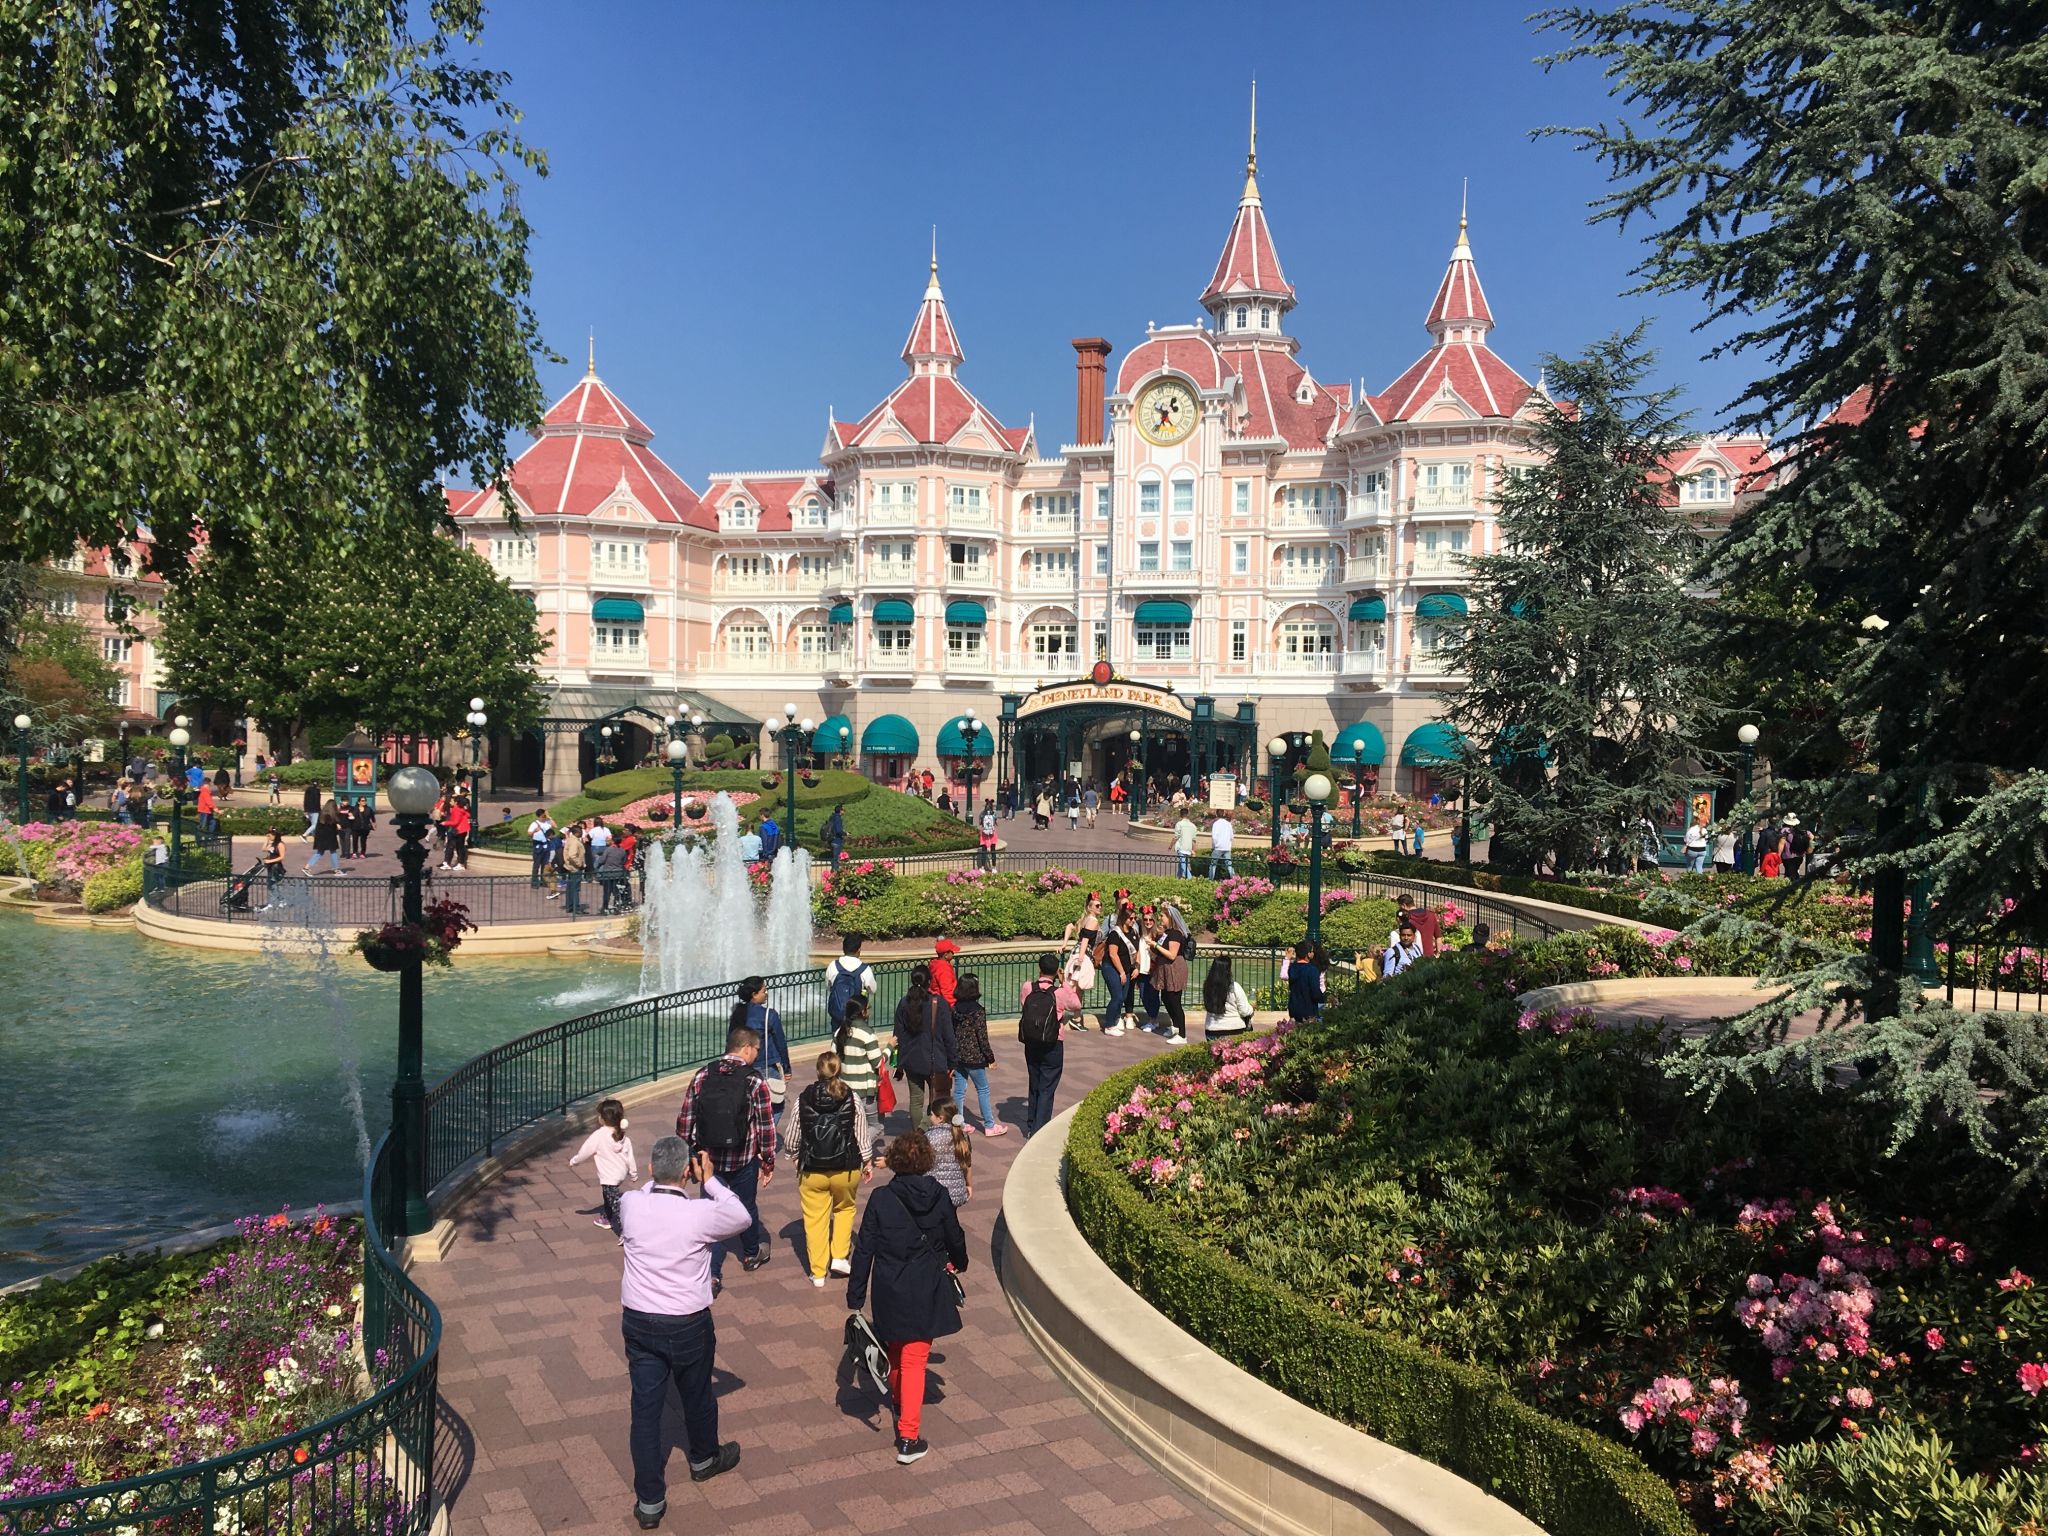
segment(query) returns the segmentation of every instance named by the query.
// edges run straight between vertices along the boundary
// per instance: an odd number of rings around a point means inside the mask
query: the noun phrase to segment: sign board
[[[1122,705],[1166,715],[1185,721],[1192,719],[1190,707],[1170,690],[1127,680],[1113,680],[1106,683],[1087,681],[1056,685],[1038,690],[1024,700],[1017,710],[1016,718],[1021,719],[1063,707],[1086,704]]]
[[[1213,809],[1221,811],[1232,811],[1237,805],[1237,784],[1235,775],[1227,772],[1216,772],[1208,776],[1208,804]]]

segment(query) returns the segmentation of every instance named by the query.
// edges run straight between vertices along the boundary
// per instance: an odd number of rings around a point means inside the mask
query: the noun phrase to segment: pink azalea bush
[[[1522,954],[1444,958],[1352,995],[1316,1026],[1169,1055],[1120,1092],[1101,1120],[1109,1164],[1179,1229],[1335,1316],[1495,1373],[1532,1405],[1631,1447],[1665,1478],[1690,1516],[1709,1532],[1784,1530],[1781,1495],[1825,1502],[1831,1483],[1812,1472],[1813,1455],[1896,1433],[1939,1437],[1954,1475],[1991,1477],[2038,1467],[2048,1435],[2048,1296],[2032,1277],[2044,1244],[2035,1211],[1995,1212],[1973,1193],[1989,1181],[1974,1151],[1936,1129],[1889,1161],[1862,1104],[1830,1084],[1790,1077],[1708,1110],[1662,1069],[1674,1043],[1655,1029],[1608,1029],[1577,1009],[1528,1010],[1515,1002],[1530,961]],[[1543,965],[1576,970],[1613,955],[1664,975],[1692,949],[1668,932],[1610,951],[1598,937],[1570,933]]]
[[[60,823],[30,822],[0,840],[0,874],[24,874],[61,895],[78,896],[93,875],[139,858],[144,840],[140,828],[113,822],[80,820]]]

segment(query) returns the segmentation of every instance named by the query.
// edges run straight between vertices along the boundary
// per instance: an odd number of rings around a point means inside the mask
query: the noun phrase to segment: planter
[[[371,967],[380,971],[394,973],[403,969],[406,959],[406,951],[394,946],[372,945],[364,948],[361,952]]]

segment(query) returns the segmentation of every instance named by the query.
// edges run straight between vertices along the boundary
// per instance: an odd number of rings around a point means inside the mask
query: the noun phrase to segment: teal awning
[[[861,732],[860,745],[862,754],[897,755],[913,755],[918,751],[919,738],[915,726],[904,717],[894,714],[886,714],[873,719]]]
[[[832,607],[828,616],[830,624],[851,625],[854,621],[853,608],[851,602],[840,602]]]
[[[943,758],[963,758],[969,755],[959,717],[945,722],[938,731],[936,753]],[[975,742],[975,756],[988,756],[992,754],[994,733],[985,720]]]
[[[1384,596],[1359,597],[1351,604],[1348,615],[1349,619],[1354,622],[1383,622],[1387,616],[1387,606]]]
[[[887,599],[876,603],[873,613],[874,622],[884,624],[909,624],[915,621],[915,612],[911,602],[899,599]]]
[[[1458,764],[1461,760],[1464,742],[1457,731],[1445,721],[1426,723],[1409,734],[1401,750],[1400,761],[1402,765],[1414,767],[1434,767]]]
[[[1496,767],[1509,768],[1518,760],[1534,759],[1547,763],[1550,756],[1548,744],[1525,727],[1510,727],[1495,740],[1493,760]]]
[[[1370,722],[1360,722],[1343,730],[1331,745],[1330,753],[1333,763],[1355,763],[1363,765],[1379,765],[1386,758],[1386,744],[1382,732]]]
[[[1415,611],[1417,619],[1465,617],[1469,611],[1463,595],[1450,592],[1438,592],[1425,595],[1418,603]]]
[[[1190,605],[1184,601],[1167,599],[1155,599],[1141,602],[1135,611],[1134,622],[1141,625],[1189,625],[1192,618]]]
[[[980,626],[986,623],[985,607],[981,602],[965,599],[948,602],[945,612],[945,622],[950,625],[963,626]]]
[[[851,750],[854,743],[854,738],[848,717],[842,714],[833,714],[822,720],[812,738],[812,751],[822,754],[831,754]],[[843,739],[839,734],[842,728],[846,728],[847,734]]]
[[[597,622],[639,624],[644,623],[644,611],[642,605],[636,600],[625,598],[601,598],[594,603],[592,610],[593,619]]]

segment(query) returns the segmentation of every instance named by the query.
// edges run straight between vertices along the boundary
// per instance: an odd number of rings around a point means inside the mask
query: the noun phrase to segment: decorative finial
[[[936,224],[932,228],[930,265],[928,283],[925,298],[932,299],[943,297],[939,282],[936,252]]]
[[[596,377],[594,349],[594,326],[589,333],[587,372],[587,377]]]
[[[1469,190],[1469,178],[1461,178],[1461,201],[1459,227],[1457,240],[1451,259],[1470,259],[1471,253],[1468,238],[1468,226],[1467,213]]]
[[[1258,204],[1260,200],[1256,181],[1257,169],[1256,138],[1256,80],[1252,80],[1250,132],[1245,185],[1240,204]]]

